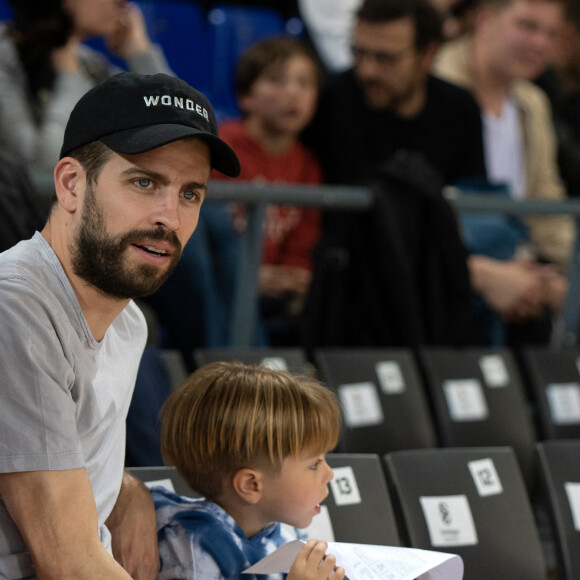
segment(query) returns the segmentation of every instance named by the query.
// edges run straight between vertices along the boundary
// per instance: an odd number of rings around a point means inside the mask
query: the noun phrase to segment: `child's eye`
[[[315,470],[317,470],[319,466],[323,463],[324,460],[322,459],[320,459],[315,462],[315,463],[311,465],[310,469]]]

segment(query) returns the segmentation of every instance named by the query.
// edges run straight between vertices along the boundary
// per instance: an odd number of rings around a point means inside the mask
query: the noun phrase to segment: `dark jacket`
[[[371,210],[361,213],[331,213],[327,215],[323,235],[315,253],[314,274],[305,323],[305,347],[310,348],[318,346],[381,346],[456,345],[472,343],[474,339],[474,325],[471,293],[466,251],[461,240],[454,211],[442,195],[442,183],[438,173],[421,154],[400,151],[380,167],[368,184],[374,192],[375,202]]]
[[[4,251],[23,239],[27,239],[33,235],[36,230],[42,229],[47,218],[50,203],[48,197],[42,195],[31,180],[25,167],[9,157],[0,156],[0,251]]]

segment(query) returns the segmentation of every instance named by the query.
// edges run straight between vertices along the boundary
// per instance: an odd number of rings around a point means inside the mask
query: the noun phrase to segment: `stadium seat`
[[[549,347],[537,346],[526,346],[521,349],[522,358],[533,397],[537,407],[538,418],[543,439],[555,439],[580,438],[580,347],[568,347],[555,350]]]
[[[265,37],[280,34],[285,31],[285,24],[282,15],[273,8],[259,6],[233,5],[222,4],[216,6],[210,10],[207,17],[208,25],[208,50],[213,59],[212,64],[213,74],[209,91],[211,100],[219,120],[240,116],[235,89],[235,77],[238,59],[241,54],[254,43]]]
[[[212,73],[212,57],[207,37],[207,29],[206,14],[201,4],[193,0],[139,0],[146,20],[147,27],[152,41],[162,46],[169,65],[175,74],[205,94],[210,90],[210,81]]]
[[[320,348],[314,350],[314,361],[323,382],[339,395],[345,414],[338,450],[349,453],[377,453],[381,455],[398,449],[427,448],[437,446],[435,429],[419,371],[411,351],[406,349],[334,348]]]
[[[175,388],[179,386],[186,379],[188,375],[185,363],[181,352],[176,349],[171,349],[161,348],[159,351],[160,355],[166,366],[169,374],[172,387]]]
[[[546,580],[546,567],[538,534],[523,479],[513,449],[506,447],[474,448],[476,447],[399,451],[388,454],[384,459],[389,483],[393,491],[393,504],[404,522],[410,547],[459,554],[465,563],[465,580]]]
[[[558,575],[559,580],[577,580],[580,576],[580,440],[553,440],[538,442],[536,446],[539,471],[548,511],[551,517],[554,534]]]
[[[472,348],[457,349],[432,347],[422,347],[419,352],[421,363],[433,402],[442,447],[491,446],[512,446],[520,462],[520,466],[529,490],[533,491],[534,471],[533,464],[536,433],[529,404],[526,398],[520,373],[512,353],[508,349]]]
[[[305,354],[303,350],[297,347],[284,348],[236,347],[229,348],[206,348],[196,349],[193,354],[195,363],[198,367],[210,362],[226,360],[227,361],[236,360],[246,364],[262,364],[269,368],[281,370],[286,370],[296,374],[304,374],[311,375],[312,371]]]
[[[12,10],[7,0],[0,0],[0,21],[4,21],[9,20],[12,18]]]
[[[127,468],[127,471],[150,487],[156,485],[161,485],[180,495],[191,497],[201,497],[198,493],[192,490],[182,477],[174,466],[156,466],[152,467],[135,467]]]

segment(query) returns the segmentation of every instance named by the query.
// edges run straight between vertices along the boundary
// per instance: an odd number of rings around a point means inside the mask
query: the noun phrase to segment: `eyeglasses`
[[[402,50],[396,53],[391,53],[383,51],[376,51],[368,50],[359,46],[353,45],[351,48],[352,53],[355,63],[360,63],[365,60],[371,60],[381,67],[392,67],[400,63],[406,55],[412,52],[415,52],[415,47],[413,46]]]

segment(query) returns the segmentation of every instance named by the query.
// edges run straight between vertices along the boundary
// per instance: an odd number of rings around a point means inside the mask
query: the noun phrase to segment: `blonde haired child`
[[[332,478],[332,472],[325,460],[325,454],[336,446],[340,427],[340,409],[332,392],[312,378],[235,362],[218,362],[206,365],[193,373],[182,386],[171,394],[162,410],[162,451],[165,463],[175,465],[190,487],[205,497],[201,500],[179,497],[161,488],[154,488],[161,562],[159,580],[199,580],[252,579],[251,575],[240,576],[241,572],[292,538],[286,537],[280,522],[300,528],[306,527],[320,510],[320,504],[328,494],[327,484]],[[309,541],[299,553],[288,575],[288,580],[324,580],[330,576],[337,580],[344,578],[344,569],[335,567],[334,556],[325,556],[326,542]]]

